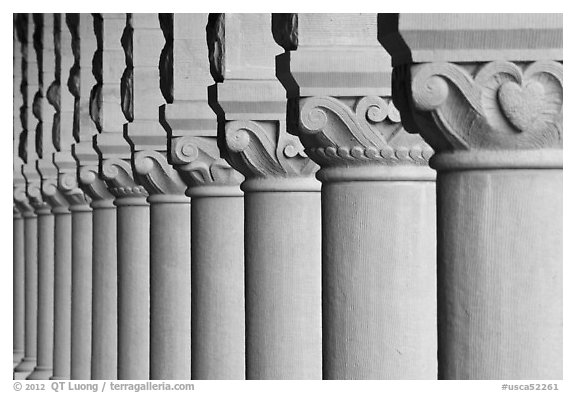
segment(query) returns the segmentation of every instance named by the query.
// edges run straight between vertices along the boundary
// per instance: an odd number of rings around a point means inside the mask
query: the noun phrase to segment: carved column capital
[[[301,98],[300,103],[299,122],[300,138],[306,147],[306,153],[324,169],[318,174],[322,181],[331,178],[346,179],[359,178],[364,180],[392,177],[430,178],[433,174],[428,170],[428,160],[434,152],[418,135],[410,135],[403,129],[398,112],[394,106],[390,97],[369,96],[340,98],[325,96]]]
[[[410,68],[403,66],[398,67],[395,75],[398,79],[397,100],[402,109],[403,117],[411,120],[405,124],[413,132],[419,132],[439,152],[453,152],[449,161],[444,162],[448,156],[439,156],[433,160],[433,165],[440,166],[447,164],[460,166],[509,165],[521,167],[535,165],[557,167],[562,167],[563,113],[563,63],[547,60],[527,63],[521,62],[497,61],[477,64],[429,63],[415,65]],[[505,156],[497,152],[504,150],[514,152]],[[462,152],[474,152],[473,156]]]
[[[434,169],[459,168],[562,168],[563,67],[562,62],[562,18],[559,14],[382,14],[379,18],[379,40],[392,55],[394,67],[393,84],[394,101],[400,109],[403,121],[408,131],[421,134],[437,153],[430,161]],[[438,40],[428,40],[423,31],[429,36]]]
[[[30,202],[26,193],[26,186],[25,182],[15,182],[13,192],[13,196],[14,202],[18,210],[19,210],[23,217],[29,217],[34,215],[34,208]]]
[[[220,157],[220,153],[217,144],[216,136],[183,136],[171,139],[171,145],[172,163],[177,167],[183,179],[189,187],[187,191],[187,195],[192,196],[198,196],[203,194],[216,192],[216,189],[209,190],[204,187],[218,187],[218,193],[223,194],[238,195],[239,191],[238,187],[244,179],[242,175],[230,166],[226,160]]]
[[[137,201],[140,204],[146,204],[144,198],[148,197],[148,194],[144,187],[138,184],[134,180],[132,170],[130,163],[124,160],[116,158],[111,158],[102,161],[101,173],[106,182],[108,189],[116,199],[116,204],[129,204]],[[124,201],[119,201],[118,199],[122,199]]]
[[[135,152],[133,159],[136,177],[139,183],[143,185],[150,195],[148,199],[152,202],[189,202],[189,200],[184,194],[186,190],[186,185],[180,177],[178,173],[168,162],[165,154],[152,150]]]
[[[223,157],[219,149],[217,135],[218,124],[216,115],[208,103],[208,93],[207,88],[213,81],[211,77],[206,40],[206,25],[209,19],[208,14],[169,14],[160,17],[165,43],[161,54],[160,85],[167,103],[161,107],[160,122],[165,129],[168,136],[169,148],[168,160],[179,172],[182,179],[188,186],[186,193],[190,197],[213,196],[242,196],[239,185],[243,180],[243,176],[231,167]]]
[[[288,116],[288,124],[295,124],[294,128],[310,158],[322,167],[317,176],[321,181],[378,180],[405,179],[410,180],[434,180],[434,172],[429,169],[428,160],[434,151],[419,136],[407,134],[400,122],[400,115],[391,98],[391,57],[382,49],[377,40],[377,14],[275,14],[273,26],[274,37],[287,51],[277,59],[278,77],[286,89],[290,102]]]
[[[313,176],[319,167],[304,153],[304,149],[299,139],[288,133],[286,122],[287,99],[281,84],[275,77],[275,56],[281,52],[281,48],[274,41],[272,34],[272,14],[220,14],[211,16],[207,29],[212,74],[217,84],[217,110],[221,111],[219,120],[225,123],[224,141],[222,145],[226,150],[226,160],[247,178],[242,187],[246,191],[253,189],[279,191],[297,190],[308,191],[319,191],[320,186]],[[235,39],[241,35],[241,40]]]
[[[313,176],[318,168],[316,164],[308,158],[298,138],[287,133],[284,121],[268,121],[234,120],[226,122],[225,129],[225,140],[231,164],[247,178],[247,183],[252,183],[251,179],[262,179],[266,178],[283,179],[309,177],[316,186]]]

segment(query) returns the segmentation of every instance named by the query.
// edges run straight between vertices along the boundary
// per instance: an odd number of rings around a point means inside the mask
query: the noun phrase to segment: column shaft
[[[36,365],[37,343],[37,293],[37,273],[38,275],[37,252],[37,217],[31,214],[24,217],[25,245],[24,253],[25,271],[25,351],[24,357],[20,363],[14,370],[14,379],[23,379],[31,373]]]
[[[86,205],[71,207],[72,213],[72,299],[71,318],[72,322],[71,337],[71,379],[91,379],[91,336],[92,326],[91,322],[92,290],[92,210]]]
[[[24,332],[25,320],[25,305],[24,301],[25,297],[25,263],[24,255],[25,251],[24,234],[24,220],[20,214],[14,215],[13,222],[13,368],[20,362],[24,356],[25,336]]]
[[[192,306],[193,313],[192,324],[192,379],[245,379],[244,257],[244,204],[242,196],[232,196],[226,197],[209,196],[205,197],[193,197],[191,205],[192,225]]]
[[[487,170],[438,172],[438,288],[439,378],[446,379],[562,379],[562,169],[519,169],[515,170]]]
[[[321,241],[320,194],[316,192],[247,192],[245,196],[245,210],[246,344],[246,365],[247,379],[322,379],[321,315]]]
[[[150,352],[149,331],[150,284],[149,215],[149,208],[142,197],[142,205],[121,205],[116,201],[117,207],[118,285],[118,379],[149,379],[149,356]]]
[[[53,335],[54,291],[54,216],[47,207],[47,210],[38,214],[38,296],[37,327],[37,364],[33,373],[30,374],[27,379],[35,379],[39,380],[48,379],[52,375],[53,341]]]
[[[191,295],[190,203],[188,197],[183,197],[184,201],[179,203],[165,202],[155,202],[151,196],[150,201],[150,243],[151,247],[150,262],[150,334],[151,338],[150,357],[150,379],[191,379],[191,328],[192,324]]]
[[[117,379],[117,358],[118,354],[117,339],[117,294],[118,282],[117,278],[116,209],[111,200],[104,200],[93,203],[93,250],[92,283],[93,287],[92,308],[92,346],[91,379]]]
[[[54,275],[54,341],[53,364],[53,371],[51,379],[70,379],[71,357],[71,313],[72,291],[72,220],[70,212],[69,213],[55,214],[55,244]]]
[[[325,379],[436,379],[436,357],[437,343],[435,325],[436,314],[435,251],[435,190],[433,182],[374,182],[359,182],[325,183],[322,190],[323,268],[323,370]]]

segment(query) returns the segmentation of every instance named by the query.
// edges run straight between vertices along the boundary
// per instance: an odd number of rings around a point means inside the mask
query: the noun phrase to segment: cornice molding
[[[403,121],[410,132],[419,132],[438,151],[562,149],[563,129],[562,121],[563,109],[563,63],[543,60],[530,63],[516,63],[501,61],[477,64],[429,63],[397,67],[395,71],[395,100],[401,109]]]
[[[304,145],[309,156],[322,167],[339,167],[343,168],[359,166],[377,165],[398,166],[426,166],[434,151],[417,135],[410,135],[401,127],[399,114],[389,97],[366,96],[362,97],[337,98],[333,97],[310,97],[301,99],[299,116],[300,130],[300,138]]]

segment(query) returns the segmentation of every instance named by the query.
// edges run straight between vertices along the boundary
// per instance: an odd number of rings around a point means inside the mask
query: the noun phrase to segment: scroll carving
[[[561,148],[563,136],[562,120],[563,112],[563,69],[561,63],[553,61],[539,61],[528,64],[518,64],[502,61],[494,61],[476,68],[450,63],[431,63],[418,65],[411,68],[411,84],[407,92],[411,92],[412,102],[407,102],[405,92],[398,97],[406,117],[412,117],[415,122],[411,124],[412,132],[420,131],[429,142],[441,149],[460,150],[481,149],[492,150]]]
[[[173,138],[171,142],[172,151],[171,152],[172,163],[176,165],[186,181],[192,185],[200,186],[203,185],[239,185],[243,180],[243,176],[235,170],[221,157],[216,141],[215,137],[200,137],[184,136],[186,137]]]
[[[42,182],[42,190],[45,201],[53,208],[66,207],[68,206],[68,202],[66,197],[62,194],[58,188],[58,180],[54,178],[55,179],[47,179]]]
[[[420,136],[407,134],[400,123],[400,115],[389,97],[368,96],[359,98],[340,99],[332,97],[313,97],[301,99],[299,118],[301,139],[309,156],[322,166],[384,165],[426,165],[433,152]]]
[[[49,210],[50,206],[44,199],[42,193],[40,183],[39,181],[35,181],[31,182],[28,182],[26,191],[30,204],[36,212],[43,210]]]
[[[98,166],[82,166],[79,171],[79,178],[84,190],[92,200],[100,200],[113,199],[113,195],[109,192],[105,182],[98,176]],[[63,177],[62,181],[67,183],[66,185],[62,184],[62,188],[69,190],[68,195],[71,197],[81,191],[77,188],[76,173],[70,173]]]
[[[130,163],[118,158],[111,158],[103,161],[102,166],[102,176],[108,185],[108,189],[116,198],[139,197],[147,197],[148,193],[143,186],[137,184],[132,177],[132,170]]]
[[[26,187],[25,182],[14,186],[13,194],[14,202],[21,213],[33,213],[34,209],[30,202],[26,193]]]
[[[134,163],[136,174],[140,183],[144,184],[149,194],[154,195],[154,194],[181,195],[186,191],[186,186],[175,169],[169,164],[164,154],[156,151],[149,150],[137,152],[134,156]]]
[[[304,149],[299,140],[285,131],[285,122],[273,121],[234,120],[226,123],[225,130],[226,145],[229,152],[231,164],[247,177],[262,177],[269,176],[276,177],[311,176],[319,167],[305,154]]]

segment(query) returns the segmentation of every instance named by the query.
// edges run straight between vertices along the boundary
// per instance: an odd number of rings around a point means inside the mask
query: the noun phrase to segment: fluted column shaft
[[[48,379],[52,374],[53,323],[54,301],[54,216],[51,211],[49,206],[37,211],[38,239],[38,265],[37,269],[38,279],[37,288],[38,292],[37,313],[37,364],[33,372],[26,379]]]
[[[71,379],[91,379],[91,343],[92,321],[92,209],[87,205],[77,205],[71,207],[72,217],[72,288],[71,319],[72,323],[71,334]]]
[[[54,288],[54,337],[53,370],[51,379],[70,379],[70,372],[71,364],[70,360],[71,352],[71,314],[72,292],[72,217],[70,211],[62,211],[55,214],[55,225]]]
[[[26,213],[24,216],[24,225],[25,247],[24,252],[25,274],[25,292],[24,296],[25,308],[25,338],[24,357],[14,370],[14,379],[23,379],[31,373],[36,365],[37,343],[37,297],[37,283],[38,268],[37,259],[38,255],[37,248],[38,242],[37,233],[37,216],[33,213]]]
[[[110,198],[92,202],[91,206],[93,210],[93,223],[92,284],[93,288],[92,299],[92,332],[91,379],[117,379],[117,358],[118,354],[117,341],[117,292],[118,286],[117,267],[118,263],[117,256],[117,216],[116,208]]]

